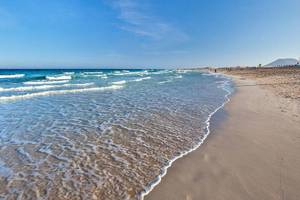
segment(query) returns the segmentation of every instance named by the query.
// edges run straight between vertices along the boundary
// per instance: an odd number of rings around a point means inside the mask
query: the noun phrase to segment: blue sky
[[[0,0],[0,66],[5,67],[79,67],[96,67],[147,67],[151,66],[162,67],[186,67],[214,65],[224,66],[229,65],[256,65],[260,63],[265,64],[279,57],[300,57],[300,0],[294,0],[138,0]]]

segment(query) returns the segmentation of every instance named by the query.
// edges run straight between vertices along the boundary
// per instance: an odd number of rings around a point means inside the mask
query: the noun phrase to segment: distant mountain
[[[291,58],[281,58],[283,59],[278,59],[264,66],[269,67],[276,67],[283,66],[292,65],[296,65],[299,61],[297,59]]]

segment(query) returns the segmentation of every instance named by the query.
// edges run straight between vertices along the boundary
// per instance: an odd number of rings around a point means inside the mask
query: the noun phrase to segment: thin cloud
[[[188,36],[184,33],[182,31],[178,30],[169,23],[165,22],[158,17],[152,15],[148,12],[146,7],[139,1],[135,0],[114,0],[111,4],[115,10],[116,9],[119,12],[119,16],[118,16],[122,23],[119,26],[119,28],[126,31],[131,32],[137,35],[151,38],[157,40],[161,40],[166,38],[170,39],[170,35],[178,40],[182,40],[183,41],[188,39]]]

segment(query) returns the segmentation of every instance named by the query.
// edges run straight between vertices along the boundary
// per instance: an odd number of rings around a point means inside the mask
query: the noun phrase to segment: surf
[[[22,78],[26,75],[24,74],[13,74],[11,75],[0,75],[0,79],[9,79]]]
[[[43,96],[56,95],[67,94],[71,94],[87,92],[105,91],[110,90],[116,90],[124,88],[122,87],[124,86],[115,85],[111,85],[113,86],[100,87],[96,87],[81,89],[60,90],[55,90],[40,92],[33,93],[21,95],[2,96],[0,96],[0,101],[11,101],[25,99],[29,99],[35,97]]]

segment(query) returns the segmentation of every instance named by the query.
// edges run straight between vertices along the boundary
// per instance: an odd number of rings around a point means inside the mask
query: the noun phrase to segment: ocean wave
[[[184,77],[181,75],[173,77],[176,79],[180,79]]]
[[[76,73],[74,72],[64,72],[64,75],[74,75]]]
[[[168,83],[174,81],[170,79],[171,80],[169,80],[158,82],[158,84],[163,84]]]
[[[54,80],[54,81],[57,80],[71,80],[72,78],[72,76],[68,75],[61,75],[59,76],[46,76],[46,79],[51,81]]]
[[[107,75],[103,74],[84,74],[80,76],[85,77],[99,77],[104,79],[108,78]]]
[[[163,84],[172,82],[176,79],[180,79],[184,77],[181,75],[176,76],[172,77],[167,80],[159,82],[157,83],[159,84]]]
[[[149,72],[147,71],[136,71],[132,72],[128,71],[119,72],[121,71],[116,71],[112,73],[112,75],[119,76],[123,76],[134,75],[143,76],[149,74]]]
[[[83,74],[88,75],[96,75],[103,74],[103,72],[99,72],[101,71],[97,72],[83,72]]]
[[[61,193],[57,194],[57,198],[63,198],[67,196],[71,199],[78,197],[84,199],[98,198],[119,199],[140,199],[156,186],[176,156],[178,156],[194,147],[206,136],[205,121],[211,112],[222,103],[224,94],[214,93],[221,91],[214,86],[224,83],[223,79],[204,78],[199,74],[193,75],[183,74],[184,79],[173,78],[182,74],[174,73],[159,75],[114,77],[108,81],[108,85],[97,85],[105,81],[98,79],[81,78],[81,72],[77,72],[72,78],[81,82],[69,81],[69,83],[95,82],[94,86],[79,88],[70,88],[50,89],[55,93],[51,93],[47,90],[5,94],[0,92],[0,96],[20,95],[37,92],[33,95],[0,100],[1,114],[0,132],[3,145],[0,160],[0,175],[12,182],[23,178],[30,177],[29,184],[4,184],[5,197],[11,197],[22,198],[22,195],[28,193],[28,198],[35,198],[37,193],[40,198],[46,199],[54,195],[57,190],[61,189]],[[110,86],[114,89],[125,88],[118,90],[105,89],[109,91],[84,90],[79,93],[70,89],[86,89],[104,86]],[[91,191],[84,181],[78,182],[78,178],[88,180],[90,184],[95,186],[96,190]],[[10,161],[5,158],[5,149],[13,149]],[[13,83],[4,83],[2,87],[30,86]],[[114,174],[115,179],[111,179],[111,171],[119,170],[120,168],[124,169],[121,174]],[[111,85],[113,81],[127,81],[128,85]],[[35,87],[60,87],[60,85],[31,85]],[[170,80],[177,84],[167,83],[163,85],[158,85],[158,81],[167,81]],[[208,102],[200,97],[206,96],[211,97],[218,97]],[[56,180],[55,174],[64,174],[65,179]],[[155,169],[149,170],[153,160],[157,161]],[[32,176],[32,170],[40,169],[38,176]],[[62,94],[55,92],[59,90],[67,90],[69,94]],[[104,165],[97,165],[99,158]],[[111,185],[121,185],[117,188],[111,188]],[[81,157],[86,161],[83,167]],[[20,79],[22,84],[27,80]],[[21,168],[24,164],[30,167]],[[136,163],[136,168],[130,167]],[[45,74],[38,71],[38,75]],[[190,89],[186,91],[186,84]],[[54,184],[46,185],[50,181]],[[194,90],[200,91],[194,94]],[[1,165],[1,159],[5,160]],[[13,123],[19,121],[23,123]],[[150,156],[147,152],[152,152]]]
[[[175,71],[178,73],[183,74],[190,72],[195,72],[195,70],[179,69]]]
[[[70,81],[68,80],[63,80],[61,81],[28,81],[23,83],[23,84],[28,85],[41,85],[56,84],[60,84],[67,83]]]
[[[110,85],[112,86],[98,87],[89,88],[79,89],[61,90],[56,90],[40,92],[27,94],[22,95],[18,95],[6,96],[0,97],[0,103],[2,100],[2,102],[18,100],[23,99],[29,99],[34,97],[45,96],[54,95],[78,93],[86,92],[103,91],[114,90],[121,89],[124,87],[120,85]]]
[[[25,76],[25,74],[16,74],[12,75],[0,75],[0,79],[4,79],[17,78],[21,78]]]
[[[151,77],[142,77],[144,78],[139,78],[132,81],[139,82],[145,80],[151,79]]]
[[[151,72],[149,73],[152,74],[157,75],[171,73],[175,71],[173,70],[161,70],[157,71]]]
[[[0,88],[0,92],[16,92],[38,90],[42,90],[58,88],[69,87],[85,87],[90,86],[95,84],[93,83],[87,83],[83,84],[72,84],[54,85],[50,85],[32,86],[19,87],[13,88]]]
[[[125,82],[127,81],[124,80],[120,81],[112,82],[113,85],[122,85],[127,83]]]
[[[144,197],[150,193],[161,181],[163,177],[167,174],[168,170],[176,160],[185,156],[199,148],[207,138],[211,131],[210,129],[211,121],[212,116],[221,109],[229,102],[230,102],[230,95],[231,95],[233,91],[232,91],[227,88],[229,84],[230,80],[226,80],[228,81],[224,81],[221,88],[226,92],[224,101],[212,112],[209,115],[205,122],[206,125],[205,130],[205,134],[197,144],[189,150],[181,152],[179,155],[168,161],[167,165],[162,168],[161,172],[150,184],[145,187],[141,194],[141,200],[144,200]]]
[[[77,76],[87,78],[92,77],[90,78],[97,77],[104,79],[107,79],[108,77],[107,75],[102,72],[82,72]]]

